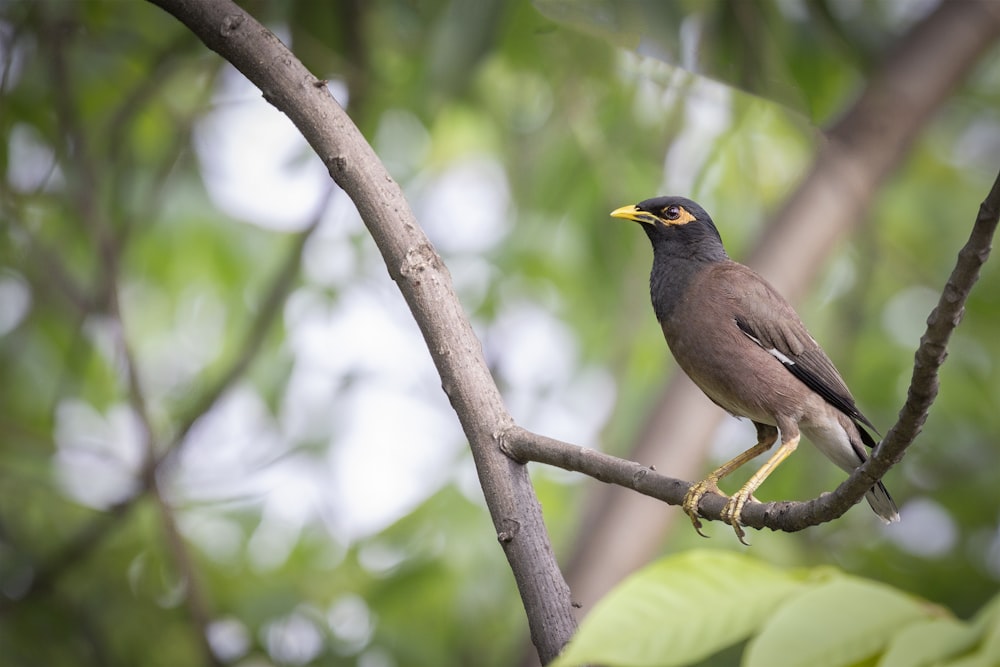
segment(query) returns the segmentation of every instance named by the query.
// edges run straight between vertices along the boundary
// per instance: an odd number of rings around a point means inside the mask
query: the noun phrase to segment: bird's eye
[[[671,220],[677,220],[680,216],[680,207],[676,205],[672,205],[663,209],[663,214],[666,219]]]

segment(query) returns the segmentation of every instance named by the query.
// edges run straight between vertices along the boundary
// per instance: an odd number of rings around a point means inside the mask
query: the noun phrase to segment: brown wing
[[[746,267],[737,265],[741,268],[733,274],[732,297],[739,303],[736,324],[745,335],[780,361],[788,371],[832,405],[853,419],[876,431],[874,426],[859,410],[852,395],[832,362],[809,333],[792,307],[772,286]],[[874,440],[860,428],[866,445],[874,446]]]

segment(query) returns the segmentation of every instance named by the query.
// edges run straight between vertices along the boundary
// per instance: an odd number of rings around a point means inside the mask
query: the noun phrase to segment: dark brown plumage
[[[765,280],[749,268],[729,259],[712,219],[698,204],[682,197],[658,197],[615,210],[611,216],[640,222],[654,248],[650,285],[654,311],[676,362],[713,402],[734,415],[749,418],[757,427],[758,443],[690,488],[682,506],[700,533],[698,502],[709,491],[719,493],[718,481],[781,440],[773,455],[727,503],[722,517],[733,526],[742,542],[744,534],[739,522],[743,506],[768,475],[796,448],[802,433],[836,465],[849,472],[867,459],[866,449],[877,444],[866,428],[876,429],[858,409],[854,399],[834,365],[807,330],[790,304]],[[897,508],[880,481],[865,495],[874,512],[887,522],[899,520]]]

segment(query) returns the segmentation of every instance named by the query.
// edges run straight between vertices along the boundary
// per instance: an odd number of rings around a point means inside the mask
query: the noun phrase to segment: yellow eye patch
[[[664,208],[657,217],[667,225],[682,225],[696,220],[696,218],[682,206],[676,205],[672,205]]]

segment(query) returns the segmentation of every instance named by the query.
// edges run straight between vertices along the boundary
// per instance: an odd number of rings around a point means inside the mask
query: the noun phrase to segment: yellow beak
[[[657,220],[655,216],[647,212],[639,210],[636,205],[627,205],[614,210],[610,215],[612,217],[624,219],[649,224],[655,224]]]

